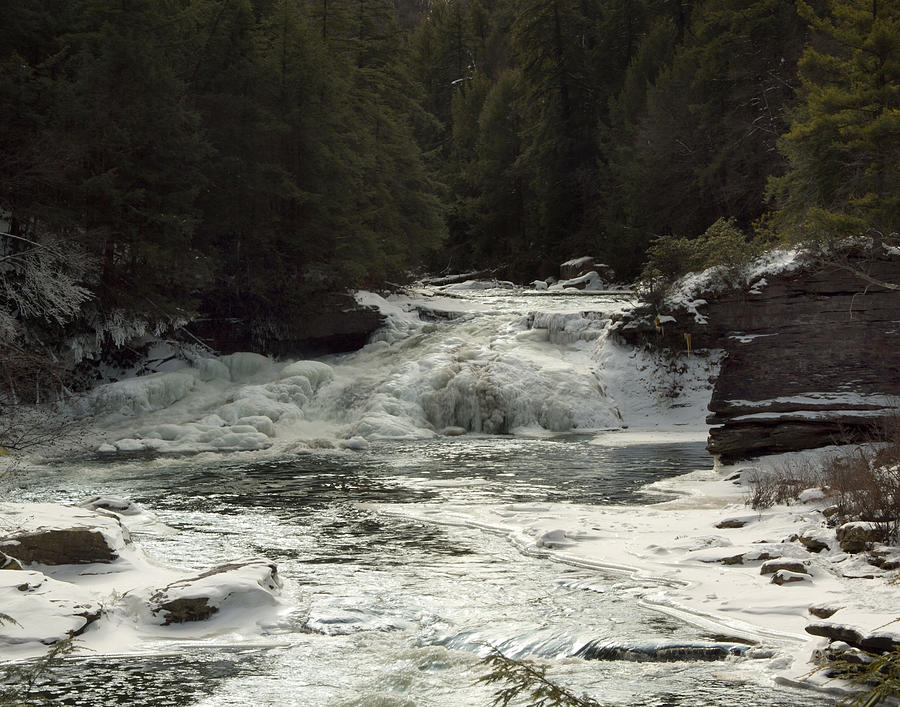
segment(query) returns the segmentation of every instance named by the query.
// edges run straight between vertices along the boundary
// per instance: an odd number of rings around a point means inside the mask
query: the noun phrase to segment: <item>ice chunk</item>
[[[124,438],[115,442],[114,445],[120,452],[136,452],[145,450],[146,446],[142,440],[130,438]]]
[[[251,426],[261,433],[271,437],[275,437],[275,426],[271,418],[261,415],[256,416],[251,416],[240,418],[237,422],[238,425],[245,426]]]
[[[166,408],[183,398],[196,387],[197,379],[192,371],[178,371],[168,373],[154,374],[100,386],[74,405],[80,414],[93,415],[119,415],[125,417],[130,417]]]
[[[224,380],[229,382],[231,375],[227,365],[220,360],[215,358],[205,358],[197,361],[195,365],[198,372],[198,376],[201,381]]]
[[[184,435],[184,427],[179,425],[171,424],[163,424],[145,431],[143,435],[146,438],[157,439],[169,441],[177,440]]]
[[[283,379],[297,376],[301,376],[307,379],[315,391],[319,386],[332,380],[334,376],[333,370],[330,365],[317,361],[300,360],[286,365],[280,372],[279,377]]]
[[[233,427],[231,430],[212,440],[212,445],[217,448],[224,450],[257,450],[266,448],[271,445],[271,440],[265,435],[256,431],[251,427],[247,426],[246,428],[240,428],[236,432]]]
[[[359,436],[355,436],[348,439],[339,441],[338,446],[341,448],[359,451],[367,449],[369,445],[365,438]]]
[[[248,352],[239,352],[222,357],[221,361],[227,366],[230,373],[231,380],[235,382],[242,382],[247,381],[267,370],[272,366],[272,361],[268,358],[259,354]]]

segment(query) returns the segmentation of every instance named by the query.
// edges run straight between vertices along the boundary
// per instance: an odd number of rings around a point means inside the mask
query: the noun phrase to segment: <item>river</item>
[[[135,539],[148,555],[181,567],[198,570],[238,557],[258,554],[277,562],[289,611],[251,638],[229,634],[189,640],[146,640],[114,655],[80,655],[53,669],[54,682],[41,690],[55,704],[76,705],[489,705],[493,688],[477,681],[487,670],[480,660],[489,646],[499,647],[508,657],[540,661],[552,679],[605,705],[822,705],[822,697],[773,685],[757,660],[742,655],[745,646],[732,636],[714,635],[642,605],[637,599],[655,580],[558,563],[539,553],[523,553],[506,538],[477,528],[427,524],[403,516],[403,504],[647,504],[662,498],[641,489],[646,483],[711,466],[702,442],[595,445],[589,429],[617,403],[605,400],[600,415],[591,389],[566,409],[561,396],[543,420],[568,420],[569,432],[543,428],[533,400],[524,400],[532,380],[498,417],[480,405],[459,405],[466,388],[460,383],[450,406],[439,394],[421,406],[432,428],[464,425],[470,432],[462,436],[411,435],[387,440],[374,433],[353,451],[285,449],[267,454],[89,456],[35,466],[22,479],[19,500],[72,502],[93,494],[130,497],[177,532],[137,532]],[[406,337],[403,353],[389,358],[381,349],[328,360],[337,372],[334,382],[304,408],[305,418],[319,433],[337,419],[348,436],[386,428],[385,411],[404,397],[398,381],[421,380],[424,360],[455,349],[457,375],[462,360],[502,366],[508,377],[514,351],[498,342],[524,337],[533,343],[534,314],[515,315],[510,309],[534,307],[532,299],[501,294],[501,303],[485,310],[485,293],[477,293],[478,318],[461,318],[467,335],[460,338],[460,318],[445,315]],[[585,376],[582,328],[570,327],[568,340],[541,341],[539,345],[564,347],[582,369],[552,370],[545,380],[568,383]],[[575,655],[586,645],[606,646],[605,660],[587,660]],[[403,411],[405,429],[423,425],[407,405]],[[723,660],[705,660],[718,646],[736,653]],[[489,420],[500,421],[496,434],[483,434]],[[484,325],[486,315],[501,323]]]

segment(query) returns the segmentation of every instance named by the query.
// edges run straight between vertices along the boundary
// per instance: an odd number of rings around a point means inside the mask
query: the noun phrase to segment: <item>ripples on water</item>
[[[642,503],[661,498],[636,491],[645,483],[709,465],[702,444],[597,447],[576,436],[545,440],[469,437],[422,442],[375,444],[365,453],[309,455],[273,462],[194,465],[191,461],[102,460],[61,466],[31,475],[23,500],[75,500],[91,494],[126,495],[156,512],[178,534],[137,536],[146,553],[184,567],[199,568],[244,555],[261,554],[277,561],[287,597],[298,609],[264,637],[265,646],[244,646],[224,636],[218,642],[156,643],[136,647],[138,655],[78,657],[56,670],[58,682],[44,693],[55,703],[73,705],[490,705],[490,688],[476,684],[486,643],[501,646],[508,655],[546,660],[553,678],[608,705],[823,704],[820,696],[784,692],[767,684],[752,660],[649,662],[579,659],[572,656],[592,640],[640,653],[651,642],[705,647],[716,640],[697,629],[638,606],[634,596],[654,585],[622,575],[571,567],[519,554],[505,539],[472,529],[428,525],[363,509],[358,503],[511,503],[515,502]]]

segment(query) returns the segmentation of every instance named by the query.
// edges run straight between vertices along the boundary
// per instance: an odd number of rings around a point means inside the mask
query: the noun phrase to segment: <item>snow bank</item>
[[[0,542],[10,555],[21,558],[26,567],[19,570],[14,562],[0,572],[0,612],[12,619],[0,621],[0,660],[43,655],[49,645],[68,637],[79,636],[78,649],[117,652],[131,650],[138,636],[181,639],[236,632],[241,635],[258,634],[262,624],[270,622],[286,609],[280,597],[282,584],[274,564],[262,558],[237,560],[194,575],[147,559],[131,541],[120,519],[145,533],[176,531],[156,521],[152,513],[125,499],[98,496],[85,500],[79,508],[46,503],[0,504]],[[100,533],[114,557],[90,558],[94,548],[81,543],[84,533]],[[43,555],[27,564],[25,537],[47,538],[48,543],[33,542],[26,548],[52,552],[53,557]],[[72,547],[60,532],[71,532]],[[174,624],[191,624],[177,629]]]
[[[724,636],[757,644],[756,657],[770,656],[759,663],[774,677],[792,682],[809,678],[811,656],[823,639],[805,630],[818,620],[812,612],[823,606],[831,607],[829,621],[851,627],[861,635],[886,633],[900,638],[897,614],[897,588],[889,582],[894,574],[871,566],[863,555],[851,555],[841,550],[821,510],[828,500],[808,493],[804,502],[753,513],[744,504],[748,494],[746,481],[759,468],[707,470],[652,484],[650,488],[680,495],[675,500],[650,506],[584,506],[569,504],[448,505],[418,504],[369,505],[373,510],[426,522],[461,525],[504,534],[525,553],[538,553],[566,563],[626,572],[641,580],[643,588],[635,595],[644,604]],[[798,540],[802,535],[817,534],[830,536],[830,546],[813,553]]]

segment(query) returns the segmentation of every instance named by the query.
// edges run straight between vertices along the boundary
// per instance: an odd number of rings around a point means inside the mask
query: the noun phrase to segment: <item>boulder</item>
[[[842,641],[834,641],[825,648],[817,650],[813,652],[812,662],[818,665],[823,665],[838,660],[846,664],[863,666],[871,663],[873,659],[869,654],[857,649]],[[830,670],[825,673],[828,677],[834,676]]]
[[[744,527],[749,521],[745,518],[728,518],[716,523],[715,527],[721,529],[735,529]]]
[[[777,585],[783,585],[789,583],[801,582],[809,580],[810,576],[806,573],[798,572],[794,572],[782,569],[777,571],[773,576],[771,582]]]
[[[776,559],[764,562],[760,570],[760,574],[763,575],[781,572],[783,571],[796,574],[809,574],[807,567],[801,562],[794,560]]]
[[[900,549],[894,547],[882,546],[871,549],[868,559],[869,563],[883,570],[890,571],[900,569]]]
[[[96,530],[75,527],[17,534],[5,537],[0,543],[0,547],[24,565],[35,563],[50,565],[101,563],[108,563],[118,559],[118,555],[102,533]]]
[[[102,606],[85,590],[66,582],[55,580],[37,571],[25,570],[10,570],[0,573],[0,607],[13,621],[0,622],[0,646],[14,647],[32,644],[41,648],[67,638],[79,635],[102,616]]]
[[[560,280],[563,281],[573,279],[592,271],[596,270],[594,258],[589,256],[585,256],[566,261],[560,265]]]
[[[0,504],[0,520],[5,520],[4,527],[10,529],[0,535],[0,551],[26,565],[37,563],[45,565],[72,565],[96,563],[111,563],[118,559],[122,550],[131,543],[130,535],[115,515],[103,511],[68,507],[51,504]]]
[[[261,558],[251,558],[223,564],[196,575],[175,581],[160,589],[152,590],[148,602],[154,621],[164,626],[206,620],[230,606],[245,608],[275,605],[282,585],[275,564]]]
[[[807,609],[809,613],[814,616],[821,619],[828,619],[843,607],[837,606],[811,606]]]
[[[138,505],[127,499],[113,496],[92,496],[79,503],[78,507],[94,510],[103,510],[111,512],[118,515],[138,515],[143,511]]]
[[[812,532],[806,532],[799,536],[799,542],[811,552],[816,553],[830,549],[829,545],[824,541],[818,533]]]
[[[874,543],[884,540],[884,530],[873,523],[861,521],[844,523],[836,529],[836,536],[842,550],[849,553],[858,553],[865,550]]]
[[[0,552],[0,570],[23,570],[21,563],[17,559],[2,552]]]
[[[875,632],[870,634],[866,634],[851,626],[830,622],[823,621],[809,624],[805,627],[806,632],[812,635],[825,637],[832,641],[841,641],[855,648],[874,653],[880,653],[900,649],[900,641],[898,641],[897,634],[892,634]]]

